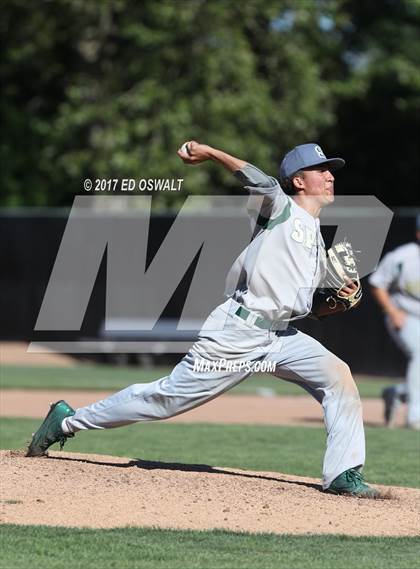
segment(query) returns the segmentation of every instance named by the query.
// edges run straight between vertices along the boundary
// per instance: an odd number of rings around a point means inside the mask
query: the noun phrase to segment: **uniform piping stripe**
[[[274,218],[267,218],[261,215],[259,215],[256,222],[258,226],[264,229],[270,230],[274,228],[275,226],[285,222],[291,215],[290,211],[291,207],[290,199],[288,199],[287,203],[282,211],[280,215]],[[258,214],[255,210],[250,210],[249,214],[250,213]]]

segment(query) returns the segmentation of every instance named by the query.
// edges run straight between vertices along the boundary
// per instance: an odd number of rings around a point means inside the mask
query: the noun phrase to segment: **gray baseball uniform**
[[[100,429],[116,427],[136,422],[163,419],[182,413],[216,397],[244,380],[251,372],[244,368],[234,371],[230,368],[213,370],[210,366],[202,371],[197,371],[193,363],[198,359],[212,364],[224,359],[228,362],[275,362],[276,370],[273,375],[298,384],[322,404],[328,437],[323,467],[323,487],[328,488],[332,481],[345,470],[363,465],[365,458],[365,442],[360,398],[348,366],[314,339],[289,325],[290,321],[305,317],[311,310],[313,292],[323,277],[325,270],[325,250],[318,221],[282,191],[276,179],[267,176],[249,164],[235,175],[250,192],[249,210],[253,219],[254,237],[249,245],[235,262],[227,278],[227,300],[212,312],[200,331],[198,340],[170,375],[148,384],[135,384],[101,401],[77,410],[74,416],[65,419],[62,426],[65,433],[88,429]]]
[[[384,256],[375,272],[370,276],[369,281],[371,285],[388,291],[392,301],[395,306],[407,314],[403,328],[396,330],[388,318],[386,318],[386,326],[393,339],[406,355],[408,359],[406,382],[395,386],[396,393],[401,400],[408,399],[407,424],[415,426],[420,425],[420,243],[412,242],[399,247]]]

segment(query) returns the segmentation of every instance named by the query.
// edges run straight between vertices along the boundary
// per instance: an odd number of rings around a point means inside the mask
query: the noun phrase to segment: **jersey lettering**
[[[302,221],[300,219],[296,218],[295,220],[294,218],[294,230],[291,235],[292,239],[299,243],[303,243],[304,239],[304,233]]]
[[[315,245],[316,235],[314,230],[303,224],[302,220],[296,217],[293,224],[295,228],[291,234],[292,239],[298,243],[303,244],[306,248],[311,249]]]

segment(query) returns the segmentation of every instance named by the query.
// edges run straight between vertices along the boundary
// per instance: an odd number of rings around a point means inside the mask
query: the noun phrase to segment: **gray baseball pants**
[[[363,466],[365,459],[365,443],[361,403],[357,389],[348,366],[313,338],[291,327],[282,332],[261,329],[234,314],[239,305],[233,300],[229,300],[214,310],[204,324],[197,341],[187,354],[169,375],[148,384],[135,384],[105,399],[83,408],[77,409],[75,415],[63,420],[64,432],[76,432],[80,430],[113,428],[138,422],[165,419],[195,408],[227,391],[248,377],[251,373],[244,368],[240,371],[194,371],[194,361],[204,361],[210,365],[223,359],[229,362],[276,362],[274,375],[300,385],[322,405],[327,433],[327,445],[323,466],[323,486],[325,490],[337,476],[349,468]]]
[[[399,347],[404,352],[408,359],[406,377],[405,383],[397,384],[394,389],[399,398],[406,398],[408,403],[407,418],[407,426],[418,426],[420,423],[420,318],[413,315],[407,315],[406,320],[402,328],[398,330],[394,329],[389,320],[386,321],[387,327],[390,334]]]

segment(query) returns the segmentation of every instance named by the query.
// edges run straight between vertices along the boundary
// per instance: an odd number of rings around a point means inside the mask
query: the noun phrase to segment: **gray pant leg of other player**
[[[325,490],[339,474],[351,468],[364,466],[365,458],[365,441],[361,402],[356,384],[347,365],[313,338],[297,330],[294,335],[279,336],[277,344],[273,343],[273,349],[266,359],[277,362],[275,376],[293,381],[306,389],[323,407],[325,424],[327,432],[327,447],[324,458],[323,469],[323,486]]]
[[[406,375],[406,391],[408,399],[408,406],[407,421],[408,425],[417,425],[420,421],[420,318],[408,314],[404,326],[399,330],[392,328],[388,320],[387,326],[390,333],[394,340],[407,356],[408,360]]]

